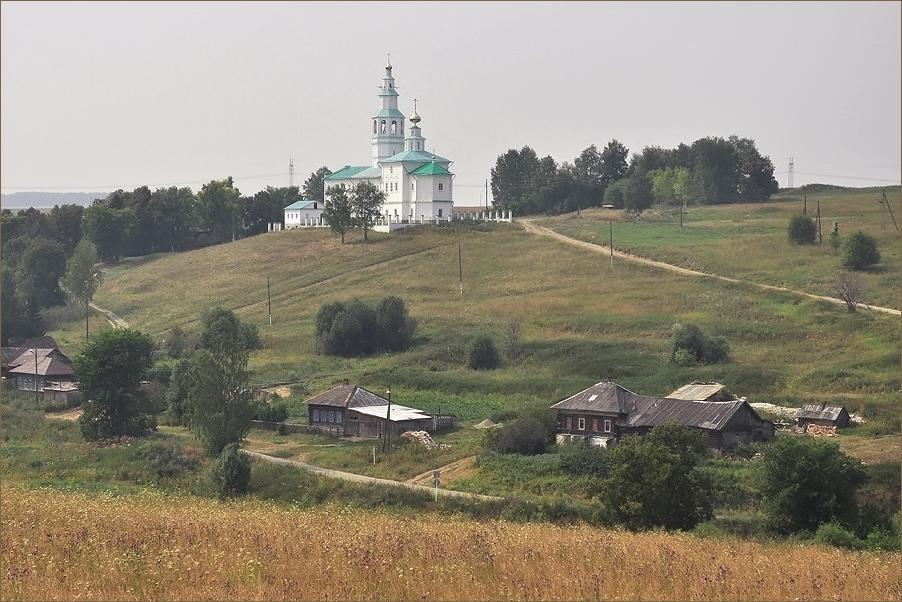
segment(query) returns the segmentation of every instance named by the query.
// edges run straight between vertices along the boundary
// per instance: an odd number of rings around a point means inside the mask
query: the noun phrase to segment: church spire
[[[421,118],[416,111],[417,99],[414,99],[414,110],[413,115],[409,118],[412,124],[409,131],[409,135],[405,139],[405,150],[410,151],[422,151],[425,147],[425,139],[421,134],[421,129],[418,124],[421,120]]]
[[[373,166],[378,166],[378,162],[402,151],[404,136],[404,116],[398,109],[398,94],[395,88],[395,81],[392,75],[392,67],[389,53],[382,84],[378,95],[380,99],[381,108],[372,116],[372,152]]]

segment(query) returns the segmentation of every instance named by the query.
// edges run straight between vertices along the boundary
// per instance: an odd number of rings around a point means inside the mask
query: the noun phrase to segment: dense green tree
[[[34,315],[47,308],[64,305],[66,296],[58,283],[66,271],[66,256],[61,244],[48,238],[36,238],[28,241],[16,264],[16,292],[19,302],[28,315]]]
[[[8,241],[24,236],[25,232],[24,226],[25,222],[25,218],[17,213],[14,215],[10,209],[4,208],[0,211],[0,246],[5,247]]]
[[[241,349],[247,350],[258,349],[263,346],[256,326],[249,323],[242,322],[233,311],[218,306],[214,306],[201,312],[202,331],[200,337],[200,345],[207,349],[214,349],[224,344],[236,346]]]
[[[174,365],[171,372],[166,394],[166,399],[167,409],[170,419],[177,424],[183,424],[184,405],[188,396],[191,385],[192,360],[189,355],[178,360]]]
[[[20,303],[16,291],[16,282],[15,273],[7,261],[7,253],[4,246],[2,266],[0,277],[0,306],[0,331],[3,346],[13,346],[27,339],[41,335],[43,332],[40,314],[36,315],[36,320],[30,320],[24,308]]]
[[[739,169],[737,187],[737,192],[742,202],[768,200],[770,196],[778,191],[779,185],[773,175],[774,171],[774,166],[769,157],[760,155],[754,140],[733,135],[727,140],[732,146],[738,162]]]
[[[247,368],[248,352],[233,345],[223,344],[214,350],[200,349],[194,354],[188,393],[182,406],[183,414],[182,420],[196,437],[210,456],[218,456],[230,443],[237,443],[244,439],[250,430],[256,408],[252,393],[248,388],[249,374]]]
[[[373,352],[377,348],[373,336],[376,331],[376,318],[375,311],[359,299],[355,298],[345,303],[337,301],[321,307],[316,317],[315,338],[320,352],[326,355],[337,355],[345,357],[363,356]]]
[[[690,196],[691,184],[691,175],[688,169],[681,167],[667,167],[649,172],[649,176],[652,180],[652,190],[655,201],[661,205],[679,205],[686,202]]]
[[[574,161],[572,165],[564,164],[561,169],[570,175],[571,188],[570,193],[574,203],[581,208],[600,206],[603,202],[604,193],[607,184],[602,156],[594,144],[585,149],[581,153]]]
[[[354,227],[354,218],[352,201],[349,189],[343,184],[329,188],[326,194],[327,198],[325,202],[322,215],[323,219],[329,226],[331,231],[335,234],[340,235],[342,245],[345,241],[345,234]]]
[[[787,229],[787,233],[789,241],[796,244],[813,244],[817,238],[817,227],[814,221],[808,215],[796,215],[791,218]]]
[[[880,262],[881,257],[878,249],[877,240],[872,236],[862,231],[856,231],[851,234],[842,242],[841,247],[840,261],[844,267],[855,270],[864,270]]]
[[[267,232],[269,223],[282,222],[284,218],[284,208],[302,199],[300,189],[295,186],[276,188],[268,186],[251,197],[241,197],[241,221],[242,229],[246,235],[255,235]]]
[[[151,225],[153,235],[151,239],[151,247],[150,252],[165,252],[186,250],[192,246],[192,228],[195,224],[194,208],[195,196],[190,188],[172,186],[165,188],[158,188],[152,194],[144,209],[149,215],[148,221]]]
[[[638,215],[651,206],[654,201],[653,186],[653,180],[641,171],[635,171],[628,179],[628,184],[625,190],[624,203],[624,208],[628,211],[634,212]]]
[[[218,244],[235,238],[239,224],[239,206],[240,192],[234,185],[234,179],[230,176],[223,180],[212,180],[208,183],[204,184],[196,196],[195,209],[199,224],[203,228],[209,230],[213,244]]]
[[[321,202],[325,201],[325,178],[333,173],[328,167],[324,166],[311,174],[309,178],[304,182],[303,189],[303,198],[309,200],[313,200]]]
[[[155,417],[147,411],[147,401],[141,393],[141,383],[153,363],[152,355],[154,344],[150,337],[133,328],[103,329],[89,338],[81,354],[73,359],[73,369],[79,388],[84,393],[83,413],[79,420],[82,433],[86,440],[93,441],[120,436],[143,436],[156,429]]]
[[[641,152],[634,154],[630,161],[629,169],[629,173],[634,173],[640,171],[649,174],[656,171],[661,171],[667,169],[676,169],[672,157],[674,152],[663,149],[659,146],[647,146]]]
[[[354,225],[364,231],[364,240],[368,240],[368,231],[375,225],[376,219],[381,215],[381,209],[386,197],[385,193],[370,182],[359,182],[350,189],[350,200],[352,209]]]
[[[104,200],[97,200],[90,206],[86,208],[82,224],[84,236],[95,244],[99,258],[106,262],[114,262],[126,255],[129,245],[128,241],[136,225],[136,220],[133,211],[124,207],[120,197],[114,193]]]
[[[630,181],[628,178],[622,178],[608,185],[605,191],[604,200],[604,204],[619,209],[624,209],[626,202],[627,191]]]
[[[468,368],[475,370],[491,370],[497,368],[500,364],[500,355],[493,339],[486,335],[475,337],[470,346],[468,352]]]
[[[720,204],[739,201],[738,187],[740,172],[739,162],[732,144],[725,139],[714,137],[700,139],[693,143],[692,148],[694,159],[693,184],[695,201],[704,204]]]
[[[671,361],[678,364],[695,363],[713,364],[728,361],[730,353],[729,343],[722,336],[709,336],[697,325],[693,323],[677,323],[672,326]]]
[[[539,168],[539,158],[533,149],[525,145],[520,151],[512,149],[497,158],[495,166],[491,170],[491,187],[494,207],[499,210],[510,211],[518,215],[523,215],[531,212],[530,201],[533,191],[533,176]]]
[[[828,440],[790,436],[778,436],[774,443],[765,448],[759,474],[761,491],[765,498],[769,526],[778,533],[787,534],[803,531],[813,532],[821,525],[835,520],[850,526],[855,519],[857,510],[856,490],[867,482],[867,473],[861,461],[843,452],[836,443]]]
[[[67,262],[65,275],[62,281],[62,285],[71,300],[83,304],[85,308],[86,332],[86,338],[88,337],[89,307],[93,297],[103,280],[103,274],[98,265],[98,258],[95,245],[89,240],[85,239],[79,242],[72,257]]]
[[[82,222],[85,210],[84,205],[70,204],[56,205],[49,212],[49,220],[54,239],[60,242],[68,256],[71,256],[82,237]]]
[[[250,457],[240,452],[237,443],[229,443],[219,455],[213,469],[213,477],[214,487],[218,496],[222,499],[231,498],[246,492],[250,489],[251,473]]]
[[[389,296],[381,299],[378,303],[375,310],[375,336],[378,348],[390,351],[401,351],[407,349],[411,344],[416,327],[416,321],[409,317],[408,311],[402,299],[395,296]]]
[[[602,482],[602,489],[605,493],[604,503],[612,518],[633,530],[659,528],[689,530],[713,515],[709,485],[698,467],[707,454],[704,433],[681,425],[674,421],[653,428],[646,436],[628,436],[608,451],[608,477]]]
[[[629,153],[628,149],[621,143],[613,138],[606,146],[601,153],[601,181],[605,187],[622,178],[626,177],[628,170],[627,158]]]

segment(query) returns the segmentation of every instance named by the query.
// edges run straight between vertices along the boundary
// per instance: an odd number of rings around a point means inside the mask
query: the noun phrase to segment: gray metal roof
[[[669,420],[674,420],[684,425],[710,430],[721,430],[743,406],[748,406],[748,410],[757,416],[753,409],[744,401],[710,402],[662,398],[641,398],[636,399],[636,404],[626,423],[626,427],[654,427],[663,424]]]
[[[816,403],[803,405],[797,418],[802,419],[829,420],[833,421],[837,420],[845,409],[844,406],[839,406]]]
[[[637,395],[613,382],[609,381],[595,384],[587,389],[553,405],[551,409],[564,410],[579,410],[618,414],[628,412],[628,405]]]
[[[695,382],[683,386],[666,396],[671,399],[692,400],[707,400],[725,389],[725,385],[718,383],[704,383]]]
[[[317,405],[347,408],[355,408],[373,406],[387,405],[389,401],[382,397],[358,386],[349,384],[347,385],[341,385],[318,395],[304,402],[306,405]]]

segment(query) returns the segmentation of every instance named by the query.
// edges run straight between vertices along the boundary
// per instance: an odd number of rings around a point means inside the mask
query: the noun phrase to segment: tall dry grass
[[[499,522],[482,523],[434,517],[409,518],[335,508],[316,510],[287,510],[259,502],[220,503],[151,494],[115,497],[92,496],[3,488],[0,589],[3,600],[118,600],[122,599],[221,600],[341,599],[346,600],[628,600],[632,599],[693,600],[898,600],[900,596],[900,555],[850,552],[811,546],[771,545],[659,533],[635,534],[584,527],[567,528]]]

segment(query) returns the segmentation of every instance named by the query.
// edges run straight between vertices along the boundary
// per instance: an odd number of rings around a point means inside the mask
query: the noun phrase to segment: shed
[[[807,430],[808,425],[813,424],[821,426],[833,426],[841,428],[849,427],[850,419],[850,415],[844,406],[830,405],[823,403],[810,403],[802,406],[798,416],[798,423],[800,428]]]

